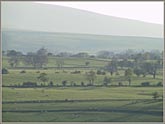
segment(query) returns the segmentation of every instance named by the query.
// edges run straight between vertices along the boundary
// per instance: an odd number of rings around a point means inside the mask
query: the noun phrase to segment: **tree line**
[[[155,51],[146,52],[142,51],[141,52],[137,52],[130,50],[126,50],[126,51],[121,53],[117,53],[106,51],[101,51],[96,54],[98,55],[89,55],[88,53],[84,52],[73,54],[65,52],[58,53],[57,55],[53,55],[53,53],[48,52],[45,48],[41,48],[35,52],[29,52],[25,54],[24,54],[21,52],[14,50],[8,50],[5,54],[5,51],[3,51],[3,55],[5,55],[9,57],[9,58],[8,62],[11,67],[16,67],[19,65],[20,61],[22,61],[27,65],[31,65],[36,68],[42,68],[43,66],[48,64],[48,57],[50,56],[54,56],[59,58],[56,62],[57,66],[61,69],[64,64],[64,60],[61,58],[66,57],[71,57],[86,58],[111,59],[111,65],[114,65],[108,70],[112,70],[111,73],[116,70],[116,66],[118,66],[122,68],[125,67],[136,67],[136,72],[138,72],[140,68],[143,68],[141,64],[148,60],[152,60],[157,61],[157,62],[162,68],[163,64],[163,52]],[[87,66],[91,63],[87,61],[85,64]],[[152,62],[149,62],[145,65],[147,65]],[[129,61],[129,60],[133,60],[134,61]],[[145,74],[144,75],[145,77]]]

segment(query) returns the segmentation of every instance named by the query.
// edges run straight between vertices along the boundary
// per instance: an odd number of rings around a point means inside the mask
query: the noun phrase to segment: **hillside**
[[[59,32],[76,33],[106,35],[132,36],[157,37],[163,37],[163,25],[148,23],[140,21],[121,18],[99,14],[87,11],[75,9],[73,8],[65,7],[54,5],[46,5],[37,3],[29,2],[20,2],[16,1],[18,2],[2,2],[1,5],[2,30],[6,29],[27,30],[36,31]]]
[[[9,50],[13,49],[18,50],[24,52],[35,51],[40,48],[44,47],[48,49],[48,51],[56,53],[59,52],[74,52],[87,51],[91,53],[95,53],[101,50],[111,50],[120,51],[128,49],[133,49],[140,50],[144,49],[146,50],[150,50],[154,49],[163,50],[163,39],[161,38],[138,37],[122,36],[99,35],[80,34],[64,33],[59,33],[43,32],[16,30],[11,30],[9,31],[3,31],[2,34],[2,49],[5,50]]]

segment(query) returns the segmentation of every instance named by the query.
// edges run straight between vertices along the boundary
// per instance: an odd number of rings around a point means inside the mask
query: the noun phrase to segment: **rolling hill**
[[[149,37],[156,37],[163,38],[163,25],[143,22],[141,21],[134,20],[123,18],[119,18],[117,17],[104,15],[87,11],[66,7],[55,5],[49,5],[32,2],[18,2],[20,1],[14,2],[7,2],[3,1],[1,7],[1,13],[2,29],[9,29],[37,31],[57,32],[70,33],[76,33],[106,35],[132,36]]]
[[[143,49],[148,50],[156,49],[159,50],[163,50],[163,39],[161,38],[138,37],[122,36],[99,35],[80,34],[66,33],[61,33],[43,32],[31,31],[16,30],[12,31],[3,31],[2,34],[2,49],[5,50],[9,50],[13,49],[21,51],[27,53],[25,52],[35,51],[40,48],[43,47],[47,48],[48,50],[49,51],[54,53],[67,51],[66,52],[73,52],[87,51],[91,53],[95,53],[101,50],[109,50],[120,51],[128,49],[132,49],[141,50]]]
[[[32,2],[4,2],[3,0],[1,7],[2,35],[2,49],[5,50],[15,49],[24,52],[35,51],[40,48],[44,47],[48,49],[48,51],[56,53],[64,51],[68,52],[72,52],[87,51],[91,53],[94,53],[101,50],[112,50],[121,51],[127,49],[141,49],[150,50],[154,49],[163,50],[163,25],[156,24],[116,17],[103,15],[87,11],[66,7],[54,5],[48,5]]]

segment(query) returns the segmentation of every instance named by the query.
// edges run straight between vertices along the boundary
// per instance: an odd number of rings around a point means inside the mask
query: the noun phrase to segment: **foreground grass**
[[[110,101],[88,102],[75,102],[71,103],[67,102],[57,103],[39,103],[31,104],[33,103],[13,104],[4,104],[3,107],[3,111],[8,110],[9,112],[3,112],[3,121],[25,121],[23,122],[29,121],[33,122],[34,121],[44,121],[44,122],[48,121],[61,122],[59,121],[68,122],[80,121],[87,122],[93,122],[102,121],[117,122],[115,121],[121,122],[125,121],[128,122],[132,122],[130,121],[137,122],[135,121],[144,122],[161,122],[162,120],[162,108],[163,106],[162,101],[149,100],[134,102],[131,100],[120,101],[116,100],[117,101]],[[18,111],[23,110],[40,110],[40,112],[10,112],[11,111],[9,110],[14,110]],[[59,110],[61,111],[50,112],[47,110]],[[124,112],[119,110],[125,110]],[[102,110],[106,110],[106,111],[102,111]],[[114,111],[117,110],[119,111]]]

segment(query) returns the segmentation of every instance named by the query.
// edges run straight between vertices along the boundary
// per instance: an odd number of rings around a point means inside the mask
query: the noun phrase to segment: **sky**
[[[70,1],[65,1],[61,2],[58,1],[54,2],[36,2],[39,3],[48,4],[65,6],[79,9],[84,10],[91,11],[97,13],[118,17],[126,18],[131,19],[138,20],[151,23],[162,24],[164,23],[164,3],[160,1],[156,2],[127,2],[129,1],[122,2],[103,1],[105,2],[96,1],[90,2],[91,1],[86,2],[78,1],[74,2]]]

